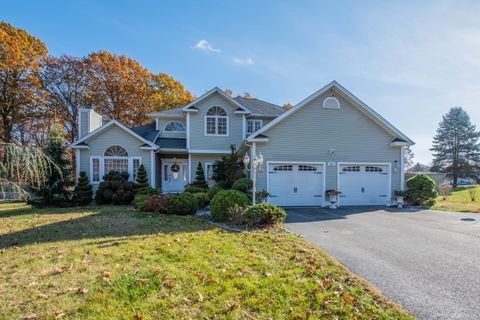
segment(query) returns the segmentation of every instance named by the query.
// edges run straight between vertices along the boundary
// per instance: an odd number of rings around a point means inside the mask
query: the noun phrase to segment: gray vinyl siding
[[[332,91],[330,91],[312,101],[299,110],[268,130],[263,134],[269,137],[269,142],[256,144],[257,153],[262,153],[265,162],[263,172],[257,172],[257,190],[267,189],[267,176],[268,172],[267,161],[299,161],[326,162],[325,184],[326,190],[337,189],[337,162],[378,162],[391,164],[392,191],[400,189],[401,185],[400,175],[401,151],[399,147],[393,147],[389,145],[394,137],[389,134],[382,128],[353,106],[345,99]],[[324,109],[322,105],[324,98],[333,94],[339,101],[341,106],[340,110]],[[333,155],[328,153],[331,148],[336,149]]]
[[[196,173],[196,169],[198,165],[199,162],[201,162],[203,167],[204,171],[206,171],[206,163],[211,163],[213,164],[216,160],[220,160],[222,156],[223,155],[209,155],[201,154],[197,155],[195,154],[191,154],[191,162],[190,175],[192,183],[195,179]]]
[[[79,137],[82,137],[88,134],[89,130],[89,122],[88,118],[89,116],[89,112],[87,111],[80,111],[80,130],[81,136]]]
[[[158,118],[158,122],[160,134],[159,137],[168,138],[183,138],[187,137],[185,132],[181,133],[175,132],[165,132],[164,130],[166,125],[171,122],[179,122],[183,124],[186,129],[186,122],[184,118]]]
[[[115,125],[113,125],[86,141],[90,148],[91,149],[81,149],[80,154],[80,171],[85,171],[90,179],[90,156],[103,156],[106,148],[113,145],[120,145],[126,149],[130,157],[141,157],[141,162],[145,167],[150,182],[152,178],[151,169],[151,154],[150,150],[141,150],[139,147],[145,143]],[[95,191],[98,185],[99,184],[92,184]]]
[[[190,149],[197,150],[228,150],[230,144],[235,144],[238,148],[242,140],[242,132],[243,128],[242,123],[243,119],[242,114],[234,114],[234,112],[238,107],[225,99],[218,94],[214,94],[209,97],[198,104],[194,106],[199,109],[199,113],[191,113],[190,118]],[[227,136],[205,136],[205,116],[208,110],[211,106],[221,106],[226,112],[229,119],[228,129],[229,135]]]

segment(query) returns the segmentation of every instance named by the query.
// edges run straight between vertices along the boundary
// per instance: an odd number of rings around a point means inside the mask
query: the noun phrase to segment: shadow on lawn
[[[85,210],[77,210],[74,212],[80,212],[85,211],[97,213],[81,217],[64,220],[28,229],[0,235],[0,249],[16,246],[22,246],[35,243],[42,243],[73,240],[91,239],[109,237],[119,237],[120,239],[108,239],[101,241],[100,245],[105,246],[115,245],[128,239],[121,239],[123,237],[137,236],[139,237],[162,233],[169,233],[192,232],[211,229],[211,226],[191,216],[159,216],[130,211],[125,207],[120,207],[116,210],[104,210],[101,208],[85,208]],[[68,213],[64,210],[59,210],[54,213]]]

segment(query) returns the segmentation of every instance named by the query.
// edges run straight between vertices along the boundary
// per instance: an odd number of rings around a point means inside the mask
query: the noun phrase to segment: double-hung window
[[[251,134],[261,129],[262,125],[262,120],[248,120],[247,123],[247,133],[250,134]]]
[[[90,175],[91,183],[99,183],[102,179],[103,175],[107,174],[111,171],[124,172],[128,173],[130,180],[135,180],[137,172],[141,164],[141,157],[130,157],[125,148],[115,145],[107,148],[102,156],[92,156],[90,159]]]
[[[224,109],[218,106],[212,106],[207,112],[205,119],[205,135],[228,135],[228,116]]]

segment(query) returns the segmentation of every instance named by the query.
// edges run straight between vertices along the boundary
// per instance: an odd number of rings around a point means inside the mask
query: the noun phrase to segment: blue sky
[[[214,86],[231,89],[236,93],[250,92],[256,97],[282,105],[288,102],[295,104],[330,81],[335,79],[418,143],[413,148],[416,160],[427,164],[431,159],[429,148],[438,123],[451,106],[462,106],[468,112],[476,126],[480,124],[480,2],[456,1],[214,1],[170,1],[162,3],[158,1],[17,1],[2,3],[0,19],[26,30],[44,41],[52,55],[65,54],[83,56],[93,51],[104,50],[132,57],[153,72],[166,72],[182,82],[194,95],[200,95]]]

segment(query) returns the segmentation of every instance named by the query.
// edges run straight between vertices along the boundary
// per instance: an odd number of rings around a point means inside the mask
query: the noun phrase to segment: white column
[[[151,150],[151,159],[150,176],[150,184],[152,188],[156,188],[156,170],[155,155],[155,151],[153,150]]]
[[[405,180],[404,161],[404,156],[405,158],[404,151],[404,146],[401,146],[400,149],[400,166],[399,170],[400,174],[400,186],[401,190],[405,190]]]
[[[187,113],[186,118],[186,147],[188,151],[190,148],[190,113]]]
[[[76,165],[76,179],[78,180],[79,175],[80,171],[80,149],[75,149]]]
[[[243,140],[246,136],[246,117],[244,113],[242,116],[242,138]]]
[[[256,203],[256,173],[257,169],[254,163],[255,162],[256,152],[256,144],[254,141],[252,144],[251,153],[252,151],[251,160],[251,168],[253,185],[252,196],[252,200],[254,206]]]
[[[188,154],[188,182],[190,185],[191,181],[191,154]]]

